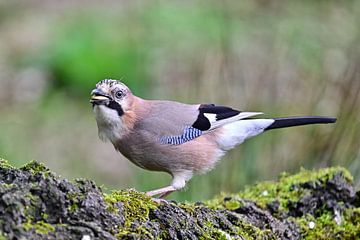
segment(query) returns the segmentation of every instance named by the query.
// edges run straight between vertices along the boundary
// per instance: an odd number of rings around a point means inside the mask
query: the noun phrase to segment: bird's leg
[[[165,187],[146,192],[146,196],[147,195],[151,197],[158,195],[160,195],[160,198],[164,197],[173,192],[177,190],[172,186],[171,185],[166,187]]]
[[[168,201],[164,199],[167,196],[176,190],[175,188],[171,186],[167,186],[167,187],[162,188],[150,191],[145,194],[152,197],[152,196],[161,195],[157,198],[152,198],[153,201],[159,204],[168,204]]]
[[[182,171],[173,174],[173,178],[171,184],[169,186],[154,190],[147,192],[146,195],[153,197],[153,196],[160,195],[159,198],[162,199],[164,198],[173,192],[181,189],[185,187],[186,181],[190,179],[192,176],[192,171]]]
[[[169,191],[164,193],[159,196],[160,199],[164,199],[165,198],[170,194],[176,190],[172,190],[174,191]]]

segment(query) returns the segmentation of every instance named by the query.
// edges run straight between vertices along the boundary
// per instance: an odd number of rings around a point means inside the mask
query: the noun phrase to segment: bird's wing
[[[196,120],[192,126],[200,130],[204,131],[208,131],[212,130],[229,123],[254,116],[263,114],[260,112],[243,112],[233,109],[229,107],[222,106],[218,106],[213,104],[201,104],[198,109],[198,115]]]
[[[212,104],[191,105],[167,101],[153,101],[151,105],[151,109],[148,115],[143,118],[138,122],[137,127],[144,131],[149,132],[160,140],[161,143],[166,144],[178,145],[196,138],[210,131],[229,123],[254,116],[262,114],[258,112],[243,112],[235,110],[229,107],[219,106]]]

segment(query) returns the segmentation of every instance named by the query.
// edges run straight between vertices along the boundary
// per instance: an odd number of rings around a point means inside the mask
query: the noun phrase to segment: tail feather
[[[304,116],[306,117],[296,117],[276,118],[272,119],[275,120],[271,125],[264,129],[264,130],[268,130],[280,128],[284,128],[288,127],[304,125],[313,124],[323,124],[332,123],[336,122],[336,118],[332,117],[309,116],[308,116]]]

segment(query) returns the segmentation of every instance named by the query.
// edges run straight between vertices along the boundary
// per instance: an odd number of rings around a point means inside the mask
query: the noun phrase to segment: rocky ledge
[[[282,174],[277,181],[259,183],[235,194],[223,194],[209,201],[193,203],[179,203],[171,202],[158,204],[144,194],[131,189],[118,191],[107,194],[91,180],[78,180],[70,181],[59,177],[41,164],[34,161],[20,168],[14,168],[4,160],[0,160],[0,239],[80,239],[84,240],[97,239],[360,239],[360,191],[356,192],[352,183],[352,178],[348,171],[342,168],[331,168],[314,171],[301,170],[297,175]]]

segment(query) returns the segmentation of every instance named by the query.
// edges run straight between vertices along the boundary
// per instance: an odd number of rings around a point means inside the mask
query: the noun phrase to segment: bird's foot
[[[153,201],[158,204],[170,204],[170,202],[165,199],[161,198],[152,198]]]
[[[146,192],[146,195],[151,197],[159,195],[159,198],[164,198],[170,194],[171,193],[177,190],[172,186],[168,186],[163,188],[162,188]]]

